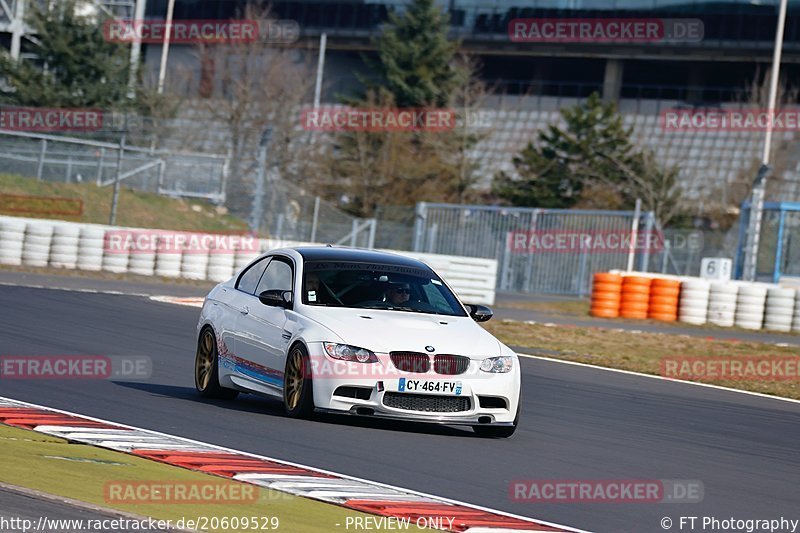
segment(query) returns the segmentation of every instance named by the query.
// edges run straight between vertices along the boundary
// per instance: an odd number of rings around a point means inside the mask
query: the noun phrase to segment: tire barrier
[[[737,297],[737,304],[734,325],[745,329],[757,330],[762,328],[766,303],[767,287],[753,284],[740,285]]]
[[[234,269],[237,273],[246,266],[252,261],[259,256],[259,253],[251,250],[237,250],[234,257]]]
[[[0,264],[20,266],[22,262],[23,245],[25,240],[26,222],[22,220],[17,220],[6,218],[0,220]]]
[[[595,317],[614,318],[619,316],[622,292],[622,287],[623,277],[617,274],[603,273],[595,273],[593,279],[590,314]]]
[[[102,268],[102,262],[103,258],[105,230],[102,226],[89,225],[85,225],[80,227],[78,246],[77,268],[84,270],[95,271],[100,271]]]
[[[652,278],[637,276],[624,276],[622,284],[619,316],[624,318],[645,319],[648,317],[648,311]]]
[[[767,289],[766,310],[764,320],[764,328],[770,330],[786,332],[790,332],[792,328],[795,306],[795,301],[796,293],[795,289],[775,287]]]
[[[58,224],[54,228],[49,257],[50,266],[61,268],[75,269],[77,266],[80,235],[80,227],[73,224]]]
[[[707,317],[710,294],[710,283],[704,280],[696,279],[681,282],[681,287],[679,309],[679,321],[682,322],[697,325],[701,325],[707,323]]]
[[[717,282],[711,284],[707,319],[709,323],[726,327],[733,327],[735,320],[735,315],[739,285],[732,282]]]
[[[183,251],[173,246],[168,246],[166,237],[162,235],[157,235],[157,243],[156,260],[154,273],[158,276],[172,278],[176,278],[181,277],[181,270]]]
[[[678,316],[678,309],[681,281],[670,279],[654,278],[650,287],[650,297],[648,309],[648,318],[669,322],[673,322],[677,320]]]
[[[209,255],[207,278],[213,281],[222,282],[232,277],[234,273],[235,259],[235,254],[233,250],[212,249]]]
[[[797,298],[796,300],[793,317],[792,330],[794,332],[800,332],[800,298]]]
[[[22,257],[22,264],[28,266],[43,267],[48,265],[54,227],[51,223],[31,222],[26,225],[25,239],[23,244]]]
[[[619,317],[639,319],[646,318],[663,321],[678,321],[690,324],[700,325],[708,323],[725,327],[739,327],[754,330],[764,329],[783,332],[800,331],[800,290],[767,283],[735,281],[714,281],[695,277],[666,275],[646,272],[628,272],[613,270],[607,273],[596,273],[593,278],[590,316],[609,318],[614,317],[614,290],[621,279]]]
[[[199,280],[205,280],[209,262],[209,249],[192,249],[185,246],[183,253],[181,264],[181,277],[188,279]]]

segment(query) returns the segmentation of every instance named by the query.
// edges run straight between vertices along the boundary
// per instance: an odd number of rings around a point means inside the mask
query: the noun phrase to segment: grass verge
[[[261,517],[278,517],[280,531],[326,532],[343,528],[347,517],[364,517],[368,515],[337,506],[254,486],[257,496],[247,502],[187,504],[165,503],[120,504],[107,502],[104,490],[107,482],[177,482],[222,483],[240,486],[239,482],[196,472],[117,452],[81,444],[74,444],[59,438],[0,424],[0,455],[3,459],[0,471],[0,481],[10,484],[81,501],[105,508],[176,522],[182,518],[193,519],[200,517],[259,517],[259,526]],[[237,530],[228,527],[206,530],[231,532]]]
[[[720,326],[709,323],[699,325],[676,321],[672,322],[659,321],[651,319],[641,320],[620,318],[608,319],[597,319],[589,314],[590,304],[589,300],[577,300],[573,301],[516,302],[503,303],[502,308],[527,310],[544,313],[556,317],[569,317],[587,320],[596,320],[599,327],[606,327],[612,320],[629,325],[655,325],[666,328],[683,328],[701,331],[738,331],[751,333],[755,332],[744,328]],[[792,331],[790,332],[774,332],[783,335],[800,335],[800,333]],[[761,332],[768,332],[766,329]]]
[[[485,323],[484,327],[507,345],[517,347],[529,353],[543,355],[554,358],[649,374],[662,375],[661,362],[663,358],[732,358],[775,356],[800,356],[799,348],[755,342],[714,340],[685,335],[623,331],[594,327],[548,326],[508,320]],[[791,398],[800,399],[800,384],[799,380],[769,381],[718,379],[703,379],[702,382],[733,388]]]
[[[35,218],[62,219],[78,222],[107,224],[109,220],[113,190],[112,186],[98,187],[93,183],[61,183],[41,181],[29,177],[0,173],[0,194],[26,196],[30,198],[7,198],[0,203],[0,214]],[[122,186],[120,192],[116,224],[122,226],[202,231],[238,231],[247,229],[246,223],[238,218],[219,212],[216,207],[202,200],[189,200],[172,198],[156,194],[129,189]],[[58,197],[83,200],[83,212],[79,216],[39,213],[30,211],[74,211],[74,203],[45,200],[41,197]]]

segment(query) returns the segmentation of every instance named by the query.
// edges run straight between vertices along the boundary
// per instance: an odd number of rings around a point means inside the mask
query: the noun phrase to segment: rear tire
[[[197,390],[201,396],[208,398],[232,400],[238,396],[239,392],[235,390],[224,388],[219,385],[218,372],[218,355],[217,342],[212,328],[205,328],[201,333],[198,341],[197,352],[195,362],[195,385]]]
[[[312,417],[314,410],[313,389],[311,371],[308,353],[305,347],[301,344],[296,344],[291,348],[287,357],[284,375],[284,388],[283,392],[284,406],[288,417],[295,418],[307,419]]]

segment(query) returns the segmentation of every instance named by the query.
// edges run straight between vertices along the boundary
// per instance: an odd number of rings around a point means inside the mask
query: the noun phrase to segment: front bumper
[[[518,407],[520,386],[520,372],[518,360],[510,372],[501,374],[486,373],[479,370],[480,360],[473,360],[467,372],[455,375],[443,375],[431,371],[424,373],[401,372],[392,365],[388,357],[378,354],[379,362],[368,364],[342,361],[326,358],[324,371],[316,367],[312,375],[316,410],[320,412],[364,416],[407,421],[454,425],[479,425],[510,426],[514,424]],[[458,382],[460,394],[427,394],[419,390],[413,392],[413,396],[423,396],[428,399],[441,398],[469,398],[468,409],[455,411],[437,411],[392,407],[384,401],[387,394],[399,395],[405,393],[399,383],[401,379],[434,382]],[[341,396],[342,387],[359,389],[361,398]],[[495,403],[502,400],[504,407],[481,407],[481,397],[493,399]]]

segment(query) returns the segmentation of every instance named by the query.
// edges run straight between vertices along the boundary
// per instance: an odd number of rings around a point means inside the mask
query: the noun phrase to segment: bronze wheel
[[[287,414],[294,418],[309,418],[314,410],[312,384],[310,368],[308,366],[308,354],[303,344],[297,344],[290,349],[286,362],[284,377],[284,404]]]
[[[218,352],[216,339],[212,328],[205,328],[201,333],[198,341],[194,372],[196,389],[203,396],[211,398],[233,399],[238,395],[238,391],[224,388],[219,385],[218,372]]]

